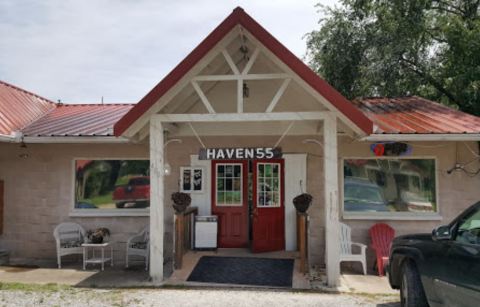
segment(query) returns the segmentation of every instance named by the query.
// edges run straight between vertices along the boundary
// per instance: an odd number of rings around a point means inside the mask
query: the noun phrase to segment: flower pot
[[[304,193],[295,197],[293,200],[294,205],[296,209],[299,213],[304,213],[307,211],[311,204],[313,198],[310,194]]]
[[[103,243],[103,238],[104,240],[103,236],[95,236],[95,235],[91,237],[91,242],[94,244],[99,244]]]
[[[174,209],[177,214],[185,212],[187,207],[188,207],[188,205],[182,204],[175,204],[175,203],[172,205]]]

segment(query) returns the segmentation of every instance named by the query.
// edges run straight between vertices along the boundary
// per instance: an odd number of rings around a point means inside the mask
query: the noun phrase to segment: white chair
[[[365,244],[352,242],[351,239],[351,228],[343,223],[340,223],[340,262],[361,262],[363,270],[363,274],[366,275],[366,250],[367,246]],[[359,254],[353,254],[352,250],[352,246],[357,246],[361,249]]]
[[[145,258],[145,270],[148,270],[149,260],[149,227],[146,227],[139,233],[129,238],[127,242],[126,253],[126,263],[125,265],[127,269],[129,265],[129,256],[141,256]]]
[[[66,255],[77,254],[83,254],[83,250],[82,246],[81,246],[85,239],[86,233],[84,229],[78,224],[69,222],[58,224],[54,230],[53,234],[56,240],[57,260],[58,268],[61,268],[61,257]]]

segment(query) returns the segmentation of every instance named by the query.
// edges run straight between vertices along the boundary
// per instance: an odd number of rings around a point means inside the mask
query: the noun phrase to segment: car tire
[[[119,208],[124,208],[125,207],[125,203],[123,202],[119,202],[115,204],[117,209],[118,208],[121,209]]]
[[[406,261],[402,266],[402,270],[400,290],[401,306],[404,307],[428,307],[428,303],[425,294],[418,270],[414,263],[410,261]]]

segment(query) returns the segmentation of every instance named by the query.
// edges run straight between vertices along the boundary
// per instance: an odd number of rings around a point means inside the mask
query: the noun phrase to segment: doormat
[[[284,287],[292,288],[292,279],[294,264],[294,259],[278,259],[245,257],[230,257],[202,256],[187,280],[188,281],[214,283],[236,284],[245,285],[263,286]]]

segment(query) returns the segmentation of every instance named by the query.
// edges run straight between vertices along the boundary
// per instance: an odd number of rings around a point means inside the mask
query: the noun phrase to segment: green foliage
[[[330,7],[318,6],[326,15],[320,22],[320,29],[310,32],[307,36],[307,55],[311,67],[348,98],[371,96],[394,96],[417,95],[432,99],[458,108],[464,111],[480,115],[480,0],[343,0],[341,7]]]

